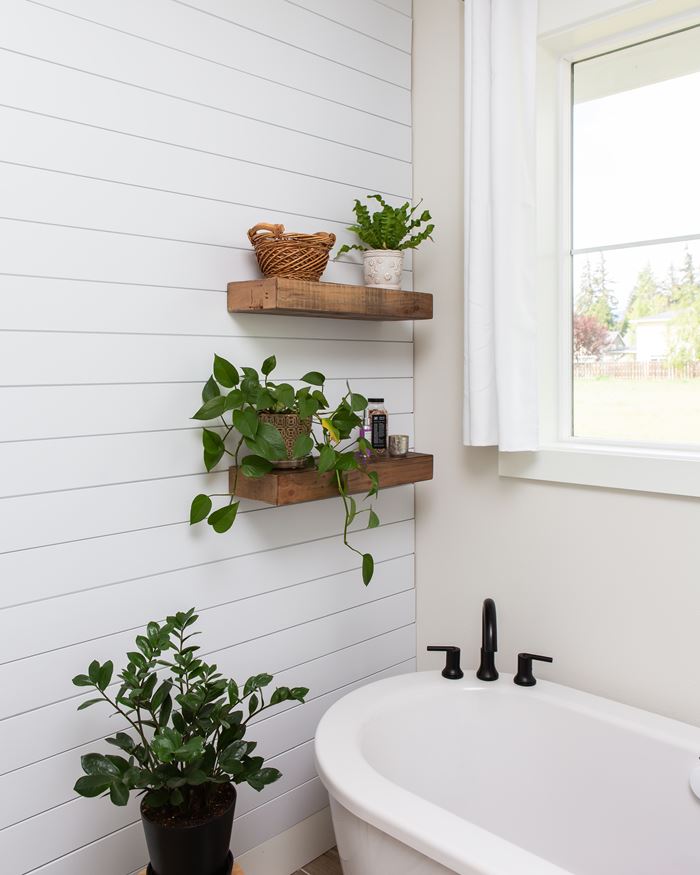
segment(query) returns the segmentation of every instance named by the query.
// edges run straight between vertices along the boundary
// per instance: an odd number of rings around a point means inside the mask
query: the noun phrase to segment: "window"
[[[533,453],[500,453],[499,472],[503,476],[700,497],[700,130],[700,7],[695,0],[679,0],[674,17],[664,20],[663,2],[620,5],[601,0],[601,17],[572,22],[541,35],[538,48],[537,137],[538,335],[541,425],[541,449]],[[574,19],[580,6],[551,5]]]
[[[572,67],[571,202],[572,354],[571,436],[584,440],[621,441],[639,444],[700,446],[700,113],[700,27],[693,27],[573,63]]]

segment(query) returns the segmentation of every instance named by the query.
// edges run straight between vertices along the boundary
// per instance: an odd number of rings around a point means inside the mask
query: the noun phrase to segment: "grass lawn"
[[[648,380],[630,381],[611,378],[579,379],[574,381],[574,430],[576,436],[625,440],[700,444],[700,379],[687,380]]]

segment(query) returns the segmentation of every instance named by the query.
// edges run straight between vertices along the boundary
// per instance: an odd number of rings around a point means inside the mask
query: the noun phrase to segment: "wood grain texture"
[[[402,291],[335,283],[309,282],[275,277],[251,281],[232,282],[228,284],[228,310],[233,313],[256,313],[388,321],[433,319],[433,296],[429,293]]]
[[[315,468],[292,471],[274,471],[260,478],[250,478],[240,473],[236,476],[236,468],[229,468],[229,487],[231,492],[239,497],[281,506],[329,498],[339,494],[333,474],[319,474]],[[412,452],[405,458],[386,457],[372,461],[367,467],[367,471],[376,471],[379,475],[380,489],[429,480],[433,478],[433,455]],[[350,495],[370,490],[371,482],[365,471],[351,471],[347,477],[347,490]]]

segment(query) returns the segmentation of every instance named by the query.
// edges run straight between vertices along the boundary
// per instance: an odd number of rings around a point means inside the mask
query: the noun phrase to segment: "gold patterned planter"
[[[263,422],[271,424],[280,432],[287,451],[287,459],[272,462],[273,467],[280,469],[295,469],[305,467],[308,462],[308,456],[300,459],[293,458],[293,447],[298,437],[303,434],[309,435],[311,431],[311,419],[301,419],[297,413],[286,413],[260,412],[259,419]]]

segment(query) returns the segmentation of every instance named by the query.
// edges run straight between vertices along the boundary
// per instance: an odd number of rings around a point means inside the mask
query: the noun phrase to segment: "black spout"
[[[496,607],[493,599],[488,598],[483,601],[482,618],[482,640],[480,665],[476,677],[484,681],[494,681],[498,679],[499,675],[495,665],[495,654],[497,650],[497,626]]]

